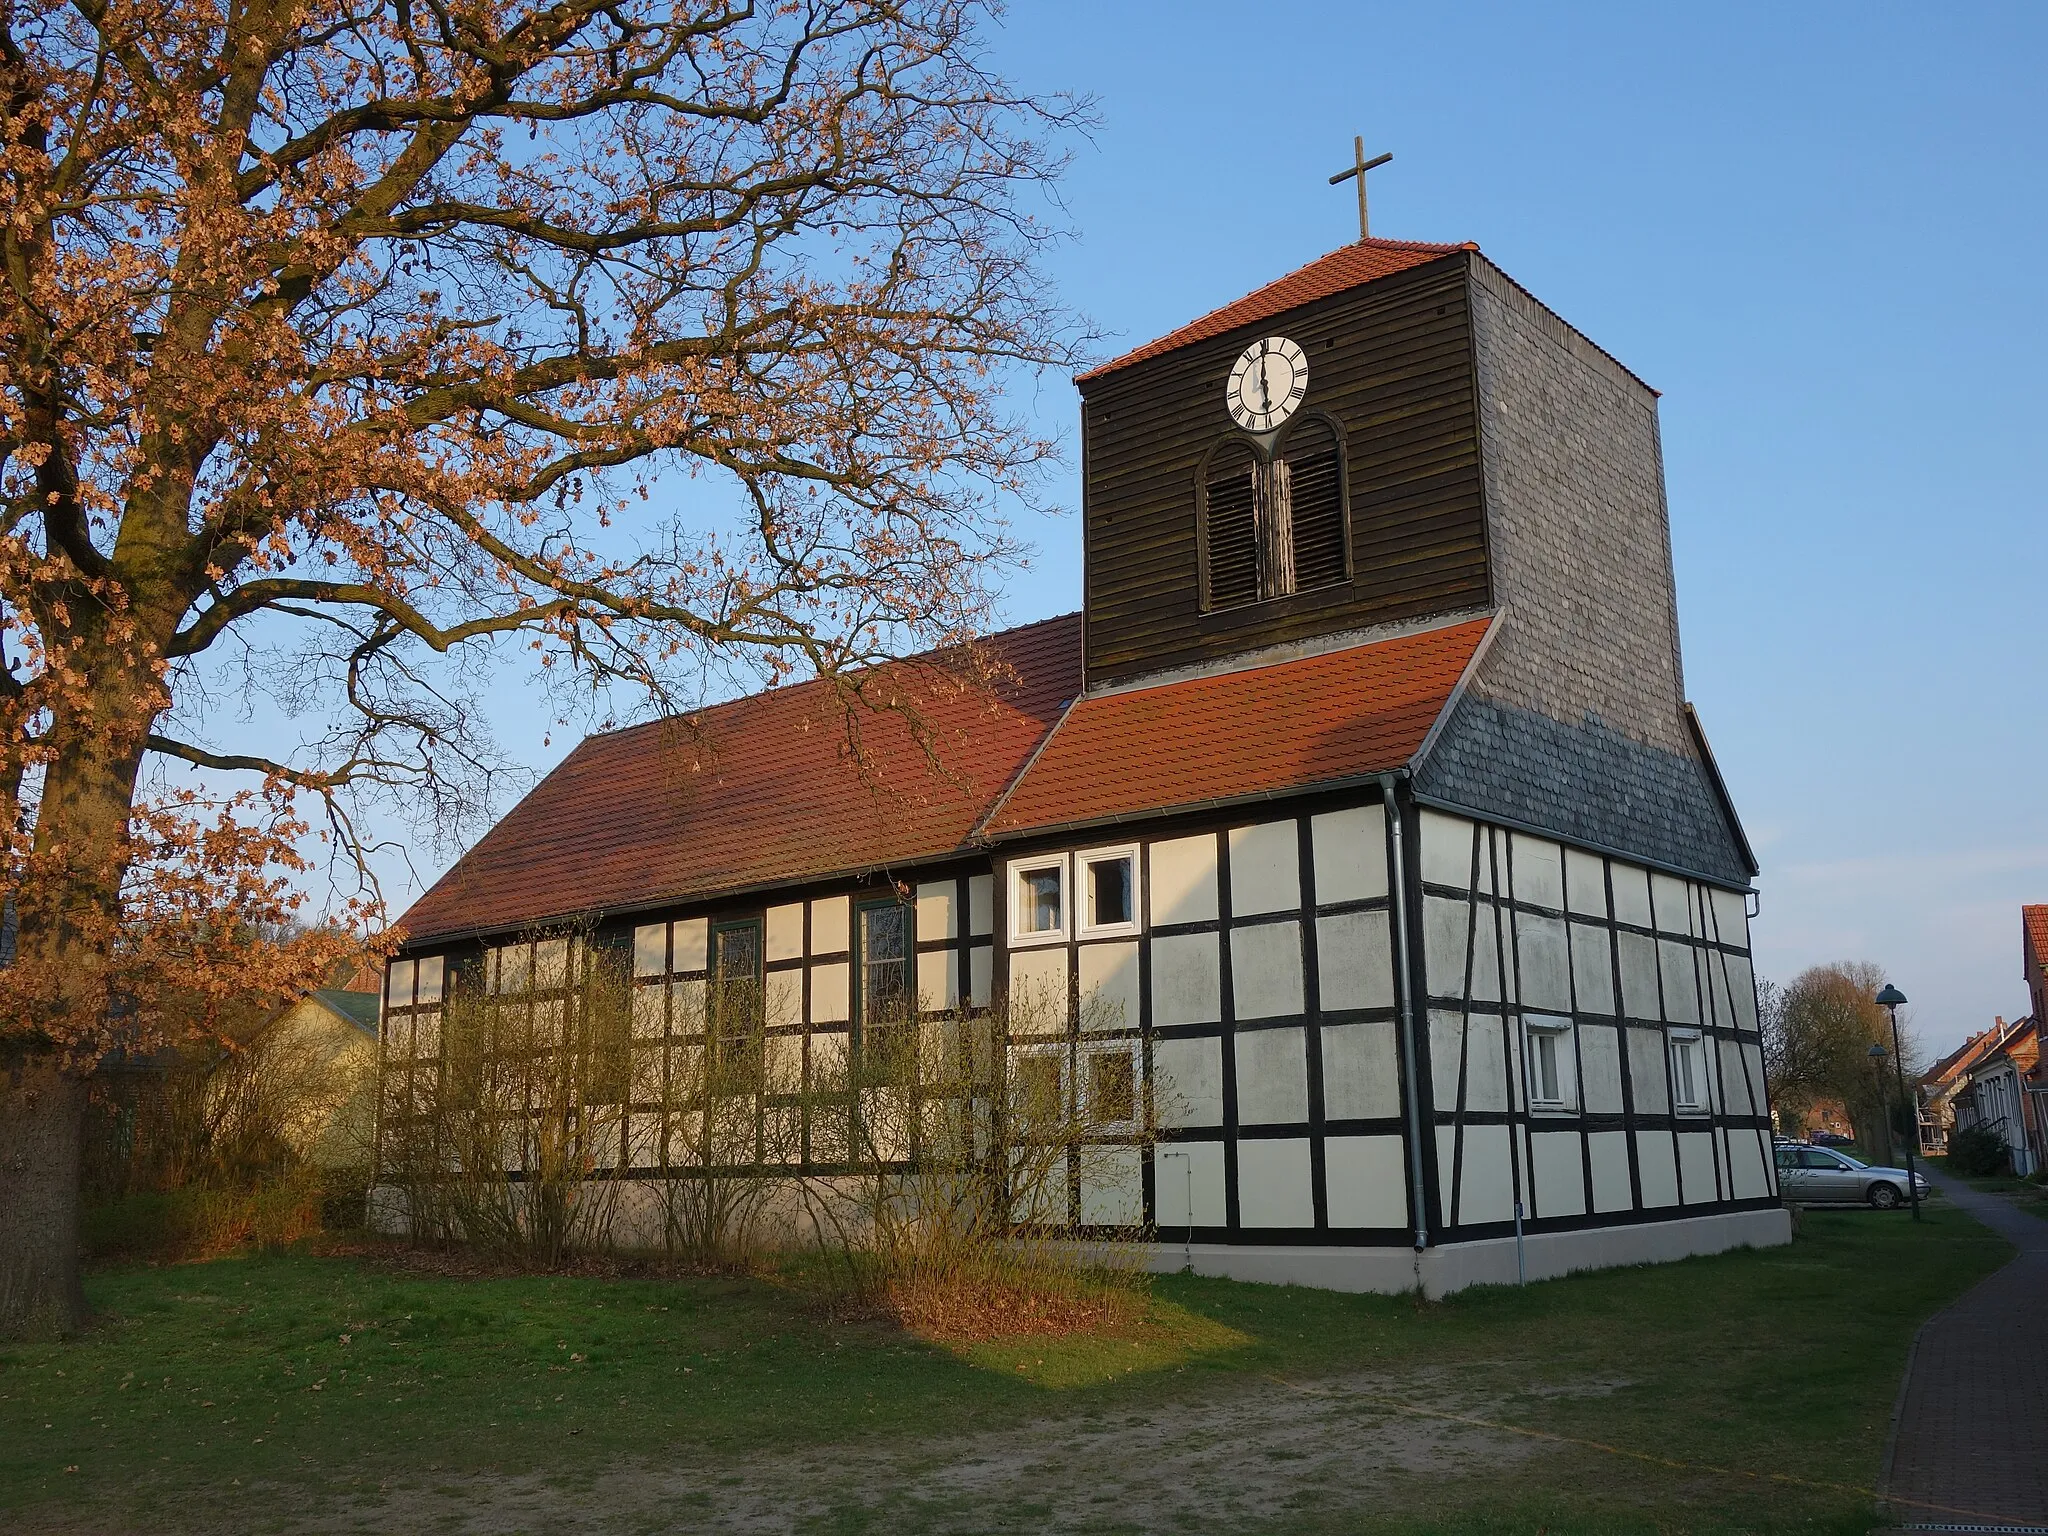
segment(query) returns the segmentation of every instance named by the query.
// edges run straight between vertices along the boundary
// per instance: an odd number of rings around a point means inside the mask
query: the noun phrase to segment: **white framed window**
[[[1135,935],[1140,931],[1139,855],[1135,845],[1084,851],[1075,856],[1078,906],[1078,931],[1082,938]]]
[[[1679,1112],[1703,1113],[1708,1108],[1704,1044],[1701,1032],[1695,1029],[1675,1029],[1670,1032],[1671,1082],[1674,1109]]]
[[[1067,855],[1063,854],[1016,860],[1009,865],[1009,926],[1012,945],[1026,945],[1066,940],[1070,927]]]
[[[1572,1110],[1576,1105],[1575,1058],[1572,1020],[1556,1016],[1526,1015],[1524,1019],[1527,1069],[1527,1096],[1531,1110],[1556,1112]]]
[[[1083,1111],[1091,1125],[1103,1131],[1128,1131],[1136,1127],[1139,1116],[1140,1078],[1136,1043],[1120,1043],[1113,1046],[1085,1049],[1081,1055],[1081,1090]]]

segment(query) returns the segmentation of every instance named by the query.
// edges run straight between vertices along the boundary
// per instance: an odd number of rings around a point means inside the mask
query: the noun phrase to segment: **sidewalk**
[[[2048,1302],[2048,1222],[1931,1169],[1928,1176],[1945,1198],[2014,1243],[2020,1254],[1923,1326],[1911,1356],[1882,1487],[1891,1518],[1905,1529],[1961,1531],[2048,1530],[2048,1332],[2042,1307]]]

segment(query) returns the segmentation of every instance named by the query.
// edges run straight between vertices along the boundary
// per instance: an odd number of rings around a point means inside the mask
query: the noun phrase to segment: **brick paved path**
[[[2048,1222],[1947,1176],[1929,1171],[1941,1194],[2019,1247],[2018,1256],[1926,1324],[1919,1337],[1901,1400],[1885,1485],[1891,1519],[1910,1529],[1987,1530],[2016,1527],[2048,1530]]]

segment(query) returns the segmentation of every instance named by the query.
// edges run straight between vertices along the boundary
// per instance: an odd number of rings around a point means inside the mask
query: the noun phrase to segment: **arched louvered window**
[[[1255,601],[1260,596],[1259,545],[1257,510],[1260,465],[1250,443],[1235,439],[1219,445],[1207,463],[1204,488],[1204,534],[1207,569],[1206,605],[1211,609],[1225,608]]]
[[[1290,513],[1293,581],[1291,590],[1305,591],[1342,583],[1347,578],[1346,517],[1340,441],[1328,422],[1310,417],[1289,434],[1281,450]]]

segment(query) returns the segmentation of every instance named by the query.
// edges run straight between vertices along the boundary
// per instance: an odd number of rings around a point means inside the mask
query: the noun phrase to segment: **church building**
[[[997,681],[977,690],[912,661],[873,680],[909,709],[863,717],[861,761],[849,755],[842,694],[813,681],[585,740],[411,908],[386,982],[387,1073],[434,1071],[445,991],[544,989],[550,934],[576,930],[633,954],[636,1035],[674,1038],[690,997],[741,973],[761,984],[770,1049],[808,1086],[844,1081],[868,1011],[907,991],[935,1014],[1003,1009],[1009,1062],[1091,1106],[1106,1150],[1072,1192],[1068,1221],[1079,1236],[1147,1227],[1162,1267],[1346,1289],[1429,1292],[1783,1241],[1747,923],[1755,862],[1684,685],[1655,392],[1471,246],[1363,238],[1080,377],[1084,580],[1080,611],[992,636]],[[789,1156],[829,1176],[846,1138],[820,1122]],[[671,1177],[656,1136],[621,1143],[621,1177]]]

